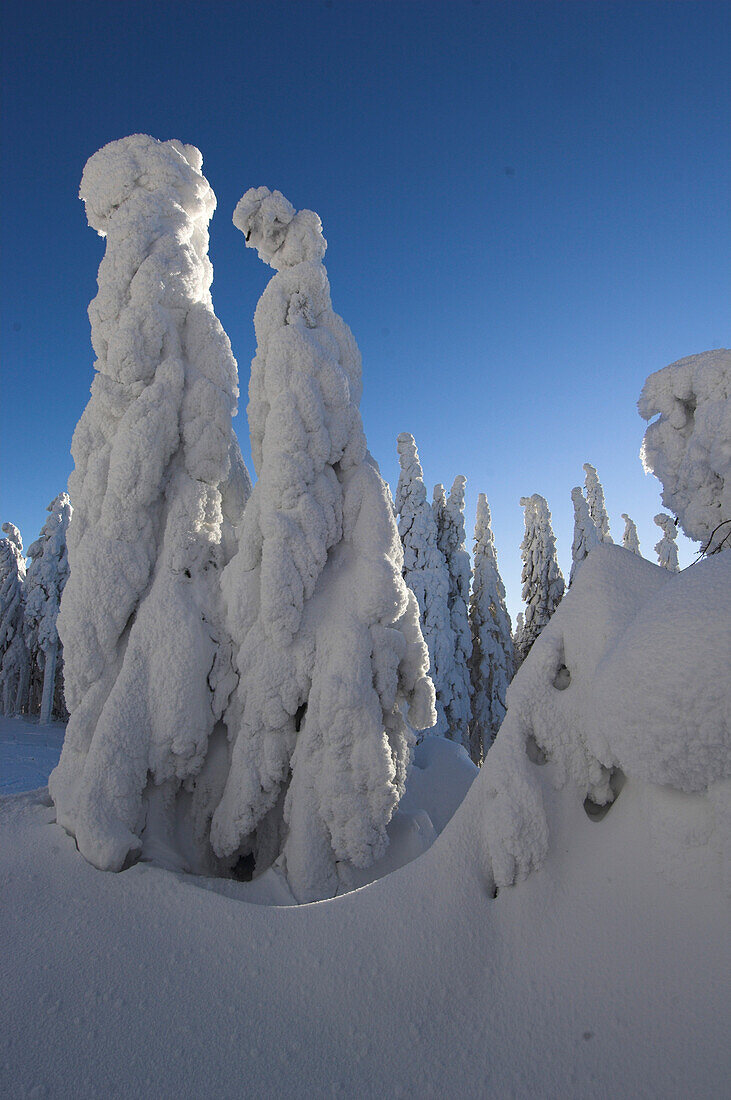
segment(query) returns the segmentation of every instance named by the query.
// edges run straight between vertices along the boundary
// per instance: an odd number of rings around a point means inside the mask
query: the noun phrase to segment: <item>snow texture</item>
[[[679,569],[678,549],[677,544],[677,528],[675,520],[670,516],[664,513],[659,513],[654,518],[654,523],[663,531],[663,536],[655,546],[659,565],[671,572],[677,573]]]
[[[326,246],[319,217],[308,209],[297,213],[281,193],[263,187],[247,191],[236,208],[233,221],[262,259],[277,270],[260,299],[254,316],[258,350],[252,364],[248,411],[253,457],[258,477],[242,520],[239,549],[222,577],[228,625],[235,642],[239,685],[225,717],[231,742],[231,766],[213,822],[212,839],[216,853],[225,858],[253,857],[258,875],[276,860],[298,901],[332,897],[348,880],[349,867],[364,868],[385,854],[388,824],[403,793],[412,735],[408,725],[421,730],[435,722],[433,685],[428,677],[428,653],[419,627],[418,606],[401,575],[403,559],[390,495],[367,448],[358,406],[361,393],[361,356],[349,328],[332,310],[329,285],[322,261]]]
[[[7,715],[20,714],[25,707],[30,677],[30,658],[24,636],[25,592],[26,565],[20,533],[16,526],[7,522],[1,527],[6,537],[0,539],[0,713]]]
[[[626,549],[637,555],[641,556],[640,544],[636,525],[627,513],[622,513],[622,518],[625,522],[625,529],[623,535],[622,545]]]
[[[610,533],[608,514],[606,509],[603,488],[599,480],[596,468],[589,463],[585,463],[583,467],[585,471],[585,486],[587,503],[590,516],[597,530],[600,542],[612,544],[612,539]]]
[[[472,720],[470,728],[470,754],[476,763],[481,763],[505,716],[507,691],[514,672],[514,656],[511,621],[505,603],[505,589],[499,572],[489,506],[485,494],[479,494],[474,537],[474,567],[469,612],[472,641],[470,668],[473,692],[472,701]]]
[[[437,719],[436,725],[428,732],[432,735],[445,735],[448,727],[445,712],[445,699],[450,697],[451,689],[449,673],[453,665],[456,641],[449,610],[449,573],[444,555],[438,544],[438,534],[434,512],[428,501],[422,470],[414,437],[407,433],[400,433],[397,442],[400,466],[400,475],[395,498],[395,508],[399,518],[398,528],[404,552],[403,577],[416,598],[419,607],[422,632],[429,651],[431,677],[435,688]]]
[[[47,724],[53,716],[63,719],[67,717],[63,697],[62,658],[57,630],[57,621],[62,593],[68,578],[67,532],[72,513],[72,507],[67,493],[61,492],[47,507],[49,515],[38,538],[27,550],[31,561],[26,573],[25,639],[31,658],[32,669],[28,708],[30,713],[40,712],[40,724]]]
[[[587,556],[591,549],[600,544],[601,540],[597,527],[591,517],[586,499],[580,487],[576,487],[570,492],[574,508],[574,533],[572,547],[572,563],[569,582],[570,587],[578,569]]]
[[[499,886],[515,882],[543,864],[550,842],[536,763],[552,762],[554,782],[573,781],[593,811],[614,801],[626,777],[687,792],[705,791],[731,776],[731,705],[727,665],[731,644],[731,557],[722,555],[675,575],[619,548],[603,547],[592,552],[570,592],[538,639],[509,689],[507,716],[482,770],[493,796],[487,810],[485,829],[495,881]]]
[[[220,790],[205,764],[220,768],[215,731],[235,682],[220,604],[219,583],[246,494],[246,480],[231,425],[237,398],[237,370],[228,339],[214,313],[210,293],[212,270],[208,257],[208,225],[216,200],[201,171],[202,157],[195,147],[135,134],[102,147],[85,165],[80,190],[90,225],[107,241],[98,276],[98,294],[89,307],[92,343],[97,357],[90,399],[72,438],[75,467],[68,484],[75,511],[68,532],[69,579],[62,598],[58,629],[64,647],[66,700],[70,716],[62,757],[49,782],[59,821],[75,837],[81,853],[98,868],[120,870],[162,834],[174,850],[178,826],[186,832],[188,855],[181,864],[206,869],[215,863],[208,841],[208,822]]]
[[[438,545],[445,558],[449,575],[449,591],[448,602],[452,629],[455,643],[451,665],[445,671],[444,707],[447,726],[446,736],[462,745],[469,753],[470,749],[471,694],[472,690],[469,665],[472,649],[472,641],[468,609],[470,594],[471,564],[466,545],[465,519],[464,512],[466,478],[459,474],[454,480],[448,499],[441,484],[434,487],[433,508],[437,526]]]
[[[519,502],[524,509],[525,533],[521,548],[523,565],[521,577],[522,583],[522,598],[526,606],[520,640],[519,656],[524,660],[536,639],[555,611],[564,594],[565,582],[557,561],[555,538],[551,524],[551,515],[545,498],[538,494],[523,498]]]
[[[641,459],[646,470],[651,470],[663,484],[662,502],[678,519],[687,536],[708,546],[709,552],[731,546],[731,350],[716,349],[684,358],[650,375],[643,387],[638,404],[640,414],[647,422],[657,417],[647,428],[641,450]]]

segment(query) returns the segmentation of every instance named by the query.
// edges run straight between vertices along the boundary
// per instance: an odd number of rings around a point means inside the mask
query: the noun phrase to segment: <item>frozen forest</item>
[[[13,910],[5,981],[26,1008],[4,1028],[7,1095],[147,1095],[166,1064],[165,1095],[518,1096],[602,1094],[611,1072],[623,1065],[621,1095],[719,1095],[722,1073],[724,997],[717,974],[722,959],[731,754],[731,353],[720,348],[678,360],[650,375],[641,390],[642,463],[661,485],[656,564],[642,555],[635,521],[625,512],[622,540],[610,533],[617,486],[584,462],[584,485],[568,488],[563,503],[574,512],[568,585],[547,498],[526,485],[523,541],[499,549],[521,565],[522,606],[513,628],[486,485],[478,487],[471,550],[467,546],[467,477],[432,468],[431,444],[404,430],[395,439],[399,480],[393,493],[369,449],[361,409],[364,385],[371,386],[355,336],[333,308],[321,217],[264,185],[245,190],[227,227],[255,278],[253,251],[270,270],[252,319],[256,348],[247,382],[252,478],[235,431],[240,368],[213,303],[209,229],[217,203],[198,148],[141,134],[113,141],[93,153],[79,185],[88,224],[105,242],[89,313],[94,359],[90,395],[72,438],[69,486],[49,503],[40,533],[25,551],[20,531],[9,521],[0,540],[0,747],[43,782],[2,789],[2,887]],[[696,561],[681,570],[679,532],[697,544]],[[446,987],[455,990],[449,1012],[437,1011]],[[53,1088],[53,1065],[62,1065],[64,1088]]]

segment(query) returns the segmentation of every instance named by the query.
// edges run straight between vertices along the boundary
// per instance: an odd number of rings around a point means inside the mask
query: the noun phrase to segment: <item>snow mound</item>
[[[486,789],[485,830],[496,885],[511,884],[542,864],[550,846],[538,764],[550,760],[552,780],[561,785],[571,779],[594,810],[612,802],[626,777],[689,792],[702,792],[731,775],[729,740],[731,700],[728,677],[728,656],[731,651],[731,559],[726,555],[713,557],[676,576],[621,548],[606,546],[594,548],[555,614],[540,635],[508,691],[508,711],[499,734],[486,759],[479,786]]]
[[[650,375],[643,387],[638,404],[639,413],[646,421],[658,416],[647,428],[641,451],[642,462],[646,470],[651,470],[663,484],[662,502],[677,517],[689,538],[706,543],[721,522],[731,520],[731,350],[716,349],[684,358]]]

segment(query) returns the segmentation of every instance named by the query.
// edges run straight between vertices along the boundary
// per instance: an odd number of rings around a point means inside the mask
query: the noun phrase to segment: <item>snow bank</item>
[[[626,777],[689,792],[705,792],[731,775],[731,694],[728,677],[728,656],[731,651],[731,559],[727,554],[708,559],[675,576],[622,548],[595,547],[582,566],[571,589],[539,637],[509,690],[507,716],[483,767],[480,786],[491,793],[485,807],[485,834],[497,885],[514,883],[542,864],[550,847],[537,763],[551,761],[553,780],[562,784],[570,780],[596,808],[611,803]]]
[[[707,543],[720,523],[731,520],[731,350],[716,349],[682,359],[650,375],[643,387],[638,404],[640,415],[647,421],[657,417],[647,428],[641,452],[644,468],[654,473],[663,484],[662,503],[677,517],[689,538]],[[725,526],[714,538],[714,547],[729,533]]]

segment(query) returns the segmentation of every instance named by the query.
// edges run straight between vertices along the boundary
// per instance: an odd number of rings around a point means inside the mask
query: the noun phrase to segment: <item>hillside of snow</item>
[[[0,860],[3,1014],[0,1038],[4,1096],[385,1096],[718,1097],[728,1081],[727,885],[723,859],[729,840],[729,687],[731,555],[721,554],[675,576],[616,546],[594,550],[510,687],[507,720],[454,819],[421,857],[362,889],[326,902],[297,906],[250,905],[242,900],[244,884],[181,874],[142,862],[117,875],[93,869],[58,825],[44,790],[0,800],[3,842]]]

